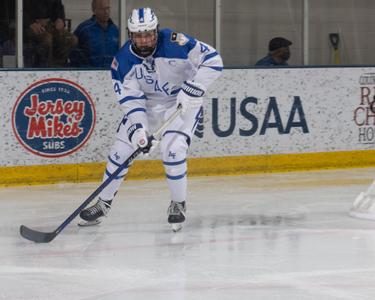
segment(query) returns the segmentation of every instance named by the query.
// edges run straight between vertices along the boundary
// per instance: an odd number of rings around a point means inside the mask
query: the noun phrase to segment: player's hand
[[[148,137],[146,131],[143,127],[142,127],[135,130],[131,138],[131,141],[134,149],[135,149],[139,148],[137,147],[144,148],[148,145]]]
[[[30,29],[32,30],[34,34],[38,35],[44,33],[45,31],[45,29],[43,25],[38,22],[35,22],[30,25]]]
[[[148,139],[148,143],[147,147],[142,148],[142,150],[143,156],[148,157],[155,149],[158,145],[159,141],[158,141],[153,138],[149,137]]]
[[[181,89],[177,96],[177,106],[181,104],[181,114],[183,115],[189,110],[198,109],[201,105],[202,107],[203,98],[202,98],[205,93],[206,89],[203,85],[196,82],[190,81],[185,81],[181,87]]]
[[[142,126],[141,124],[137,124],[136,123],[135,128],[137,128],[134,132],[131,137],[131,141],[134,149],[137,149],[139,146],[142,150],[142,155],[147,156],[154,151],[158,144],[158,141],[153,138],[148,136],[146,131],[143,127],[139,127],[137,126]]]

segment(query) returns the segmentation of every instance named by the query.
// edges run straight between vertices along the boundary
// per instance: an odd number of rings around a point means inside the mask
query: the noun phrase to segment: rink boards
[[[221,77],[209,90],[205,99],[203,119],[199,123],[190,152],[189,175],[236,174],[330,168],[365,167],[375,165],[375,114],[371,111],[375,92],[375,69],[371,67],[342,68],[239,69],[225,69]],[[117,105],[108,71],[34,71],[1,71],[1,79],[0,138],[1,168],[0,185],[37,184],[43,183],[95,181],[102,177],[107,153],[112,144],[117,127],[122,118],[122,112]],[[129,178],[138,179],[161,177],[164,173],[156,152],[151,158],[137,161],[129,173]],[[146,78],[139,80],[148,80],[150,87],[162,93],[169,93],[172,83],[153,82]]]

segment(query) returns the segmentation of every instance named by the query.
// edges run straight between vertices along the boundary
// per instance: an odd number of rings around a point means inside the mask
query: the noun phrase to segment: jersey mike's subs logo
[[[35,154],[44,157],[60,157],[68,155],[76,151],[86,143],[90,136],[94,128],[96,118],[94,105],[88,93],[81,87],[77,84],[68,80],[56,78],[52,78],[39,81],[28,87],[18,98],[13,108],[12,117],[12,126],[16,137],[23,147]]]

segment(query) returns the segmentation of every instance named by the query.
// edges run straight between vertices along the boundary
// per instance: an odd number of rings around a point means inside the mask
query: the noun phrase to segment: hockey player
[[[181,105],[181,115],[170,126],[165,132],[160,143],[161,156],[163,163],[171,196],[171,201],[168,211],[168,221],[172,226],[174,230],[179,230],[185,219],[187,187],[187,153],[199,116],[202,112],[202,105],[203,97],[210,84],[220,76],[223,66],[221,57],[212,47],[185,34],[166,29],[159,30],[158,19],[153,10],[149,8],[141,8],[133,10],[128,20],[128,31],[129,39],[119,51],[111,65],[114,92],[125,115],[119,126],[116,140],[109,154],[104,180],[112,173],[139,147],[143,148],[148,145],[148,136],[168,118],[176,109],[177,105]],[[101,218],[107,215],[111,207],[112,201],[129,168],[125,168],[123,172],[102,191],[96,204],[80,212],[81,225],[91,225],[100,223]]]

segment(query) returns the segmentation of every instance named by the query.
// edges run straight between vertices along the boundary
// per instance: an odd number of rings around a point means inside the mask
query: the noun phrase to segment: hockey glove
[[[157,146],[159,142],[159,141],[156,140],[150,137],[148,137],[148,142],[146,146],[147,147],[142,147],[142,152],[145,157],[147,157],[154,151]]]
[[[148,142],[148,139],[147,134],[144,128],[142,126],[134,131],[131,137],[131,141],[134,148],[135,149],[139,147],[143,148],[147,146]]]
[[[129,139],[130,139],[134,149],[137,149],[138,147],[142,148],[143,153],[146,155],[150,154],[156,147],[158,143],[157,142],[156,140],[152,140],[148,136],[146,131],[141,124],[134,124],[134,125],[130,127],[128,131],[129,133]]]
[[[182,85],[180,91],[177,96],[177,106],[181,104],[181,114],[183,115],[189,110],[196,109],[202,106],[203,98],[202,98],[205,93],[206,89],[203,85],[196,82],[190,81],[185,81]]]

